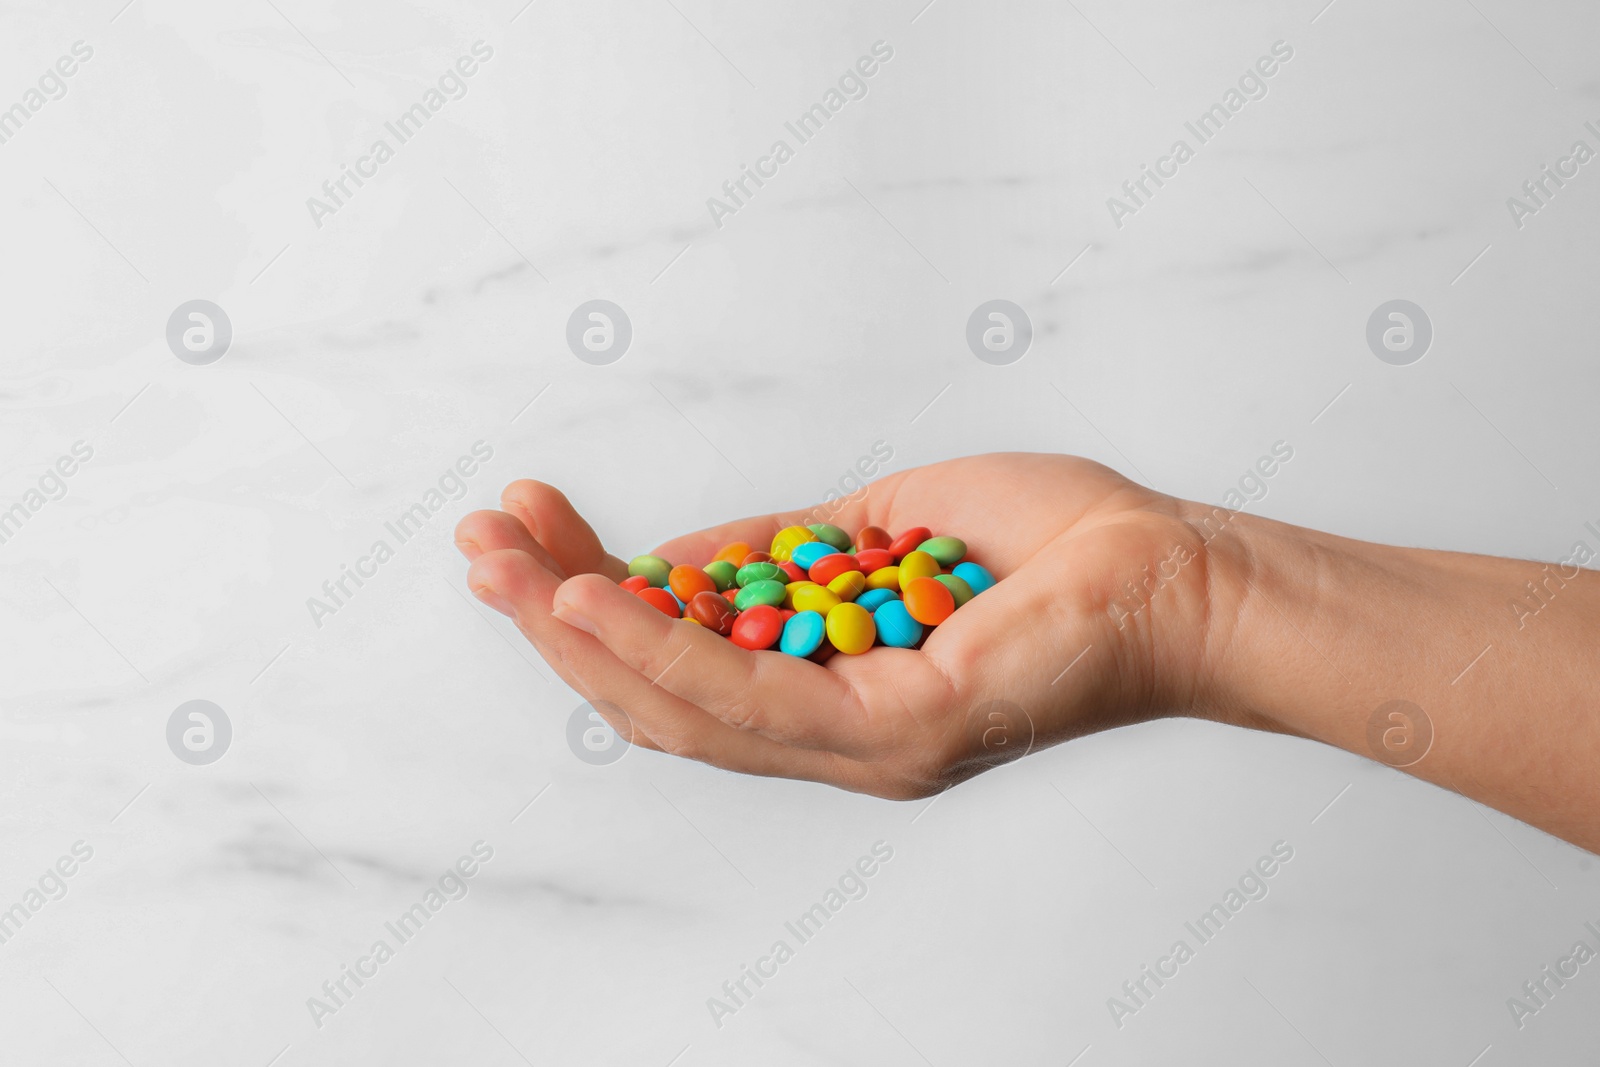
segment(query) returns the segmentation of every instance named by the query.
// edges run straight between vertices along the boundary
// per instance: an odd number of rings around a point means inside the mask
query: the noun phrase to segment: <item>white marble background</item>
[[[0,108],[18,101],[77,40],[94,55],[0,150],[0,509],[81,439],[95,455],[0,551],[0,909],[81,840],[94,856],[0,948],[0,1062],[23,1064],[936,1064],[1574,1064],[1591,1062],[1600,1032],[1600,971],[1591,966],[1519,1030],[1505,1001],[1600,919],[1595,858],[1497,814],[1359,758],[1310,744],[1180,721],[1121,731],[1032,756],[925,805],[901,806],[796,783],[746,779],[643,752],[594,768],[568,751],[565,726],[577,702],[501,619],[464,596],[453,521],[525,474],[563,485],[622,555],[721,517],[814,502],[879,438],[897,469],[987,449],[1085,453],[1171,492],[1215,500],[1277,439],[1296,448],[1259,512],[1373,539],[1556,559],[1600,516],[1594,292],[1600,164],[1590,164],[1519,230],[1504,201],[1600,120],[1599,10],[1574,0],[1179,4],[903,2],[794,5],[698,0],[381,3],[32,1],[0,13]],[[895,58],[744,210],[714,229],[704,202],[879,39]],[[1279,839],[1296,850],[1271,887],[1119,1030],[1105,1003]],[[1280,39],[1295,55],[1228,127],[1119,230],[1104,203]],[[495,849],[463,900],[451,903],[319,1029],[305,1004],[477,840]],[[745,1008],[717,1028],[705,1004],[879,839],[895,857]],[[334,617],[314,625],[305,603],[479,439],[494,459]],[[495,54],[437,116],[319,229],[304,203],[480,38]],[[1038,337],[1015,366],[984,366],[964,346],[967,314],[995,296],[1026,307]],[[627,309],[636,339],[616,365],[581,364],[562,342],[571,309],[599,296]],[[1437,332],[1424,360],[1390,367],[1366,348],[1367,315],[1396,296],[1422,304]],[[166,348],[167,315],[194,297],[221,304],[236,335],[220,363],[191,367]],[[166,747],[167,716],[196,697],[224,707],[235,736],[220,762],[189,767]]]

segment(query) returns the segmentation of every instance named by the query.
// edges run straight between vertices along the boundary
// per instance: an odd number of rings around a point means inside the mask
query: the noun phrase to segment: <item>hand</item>
[[[620,707],[628,718],[610,724],[631,742],[738,771],[813,780],[888,798],[922,798],[1036,747],[1196,705],[1205,674],[1209,604],[1205,541],[1190,522],[1192,506],[1146,489],[1091,461],[1053,455],[999,454],[953,460],[884,477],[853,498],[804,511],[750,518],[674,539],[654,551],[674,563],[704,564],[723,544],[741,540],[762,549],[782,527],[828,520],[852,533],[869,523],[896,533],[918,525],[959,538],[1001,580],[938,626],[918,650],[876,647],[859,656],[836,655],[821,665],[774,651],[750,652],[696,626],[673,621],[615,584],[628,572],[560,492],[537,481],[516,481],[501,496],[505,511],[477,511],[460,522],[456,541],[471,562],[468,585],[484,602],[509,615],[554,669],[587,699]],[[1160,573],[1154,595],[1127,587]]]

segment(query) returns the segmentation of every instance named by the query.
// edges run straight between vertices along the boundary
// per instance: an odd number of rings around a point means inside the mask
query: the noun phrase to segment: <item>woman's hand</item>
[[[828,521],[853,533],[869,523],[896,533],[919,525],[966,540],[970,555],[1001,579],[937,627],[919,650],[876,647],[859,656],[836,655],[821,665],[774,651],[750,652],[698,627],[674,621],[616,585],[627,572],[560,492],[537,481],[516,481],[501,496],[505,511],[477,511],[460,522],[456,541],[470,561],[469,586],[482,600],[509,616],[560,675],[604,712],[621,735],[639,744],[742,772],[808,779],[889,798],[925,797],[1034,747],[1200,705],[1208,674],[1209,562],[1192,506],[1143,488],[1091,461],[1051,455],[997,454],[954,460],[885,477],[854,497],[804,511],[745,519],[671,540],[654,551],[674,563],[705,564],[723,544],[741,540],[761,549],[784,526]]]

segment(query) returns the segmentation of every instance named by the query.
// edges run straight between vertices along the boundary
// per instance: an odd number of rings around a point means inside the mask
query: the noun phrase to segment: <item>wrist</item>
[[[1361,675],[1344,660],[1349,648],[1345,637],[1360,624],[1361,612],[1378,608],[1385,589],[1391,586],[1398,563],[1386,555],[1403,551],[1341,538],[1237,512],[1197,505],[1192,522],[1206,543],[1207,601],[1205,650],[1195,702],[1195,715],[1216,721],[1321,739],[1345,747],[1357,748],[1365,719],[1362,708],[1374,699]]]

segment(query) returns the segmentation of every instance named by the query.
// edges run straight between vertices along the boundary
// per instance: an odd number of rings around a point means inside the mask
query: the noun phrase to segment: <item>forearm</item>
[[[1208,546],[1214,582],[1205,712],[1222,720],[1285,730],[1383,760],[1527,821],[1593,851],[1600,851],[1600,675],[1600,583],[1595,572],[1567,566],[1369,544],[1241,515]],[[1378,710],[1396,699],[1421,709],[1401,707]]]

